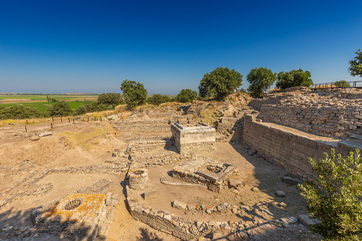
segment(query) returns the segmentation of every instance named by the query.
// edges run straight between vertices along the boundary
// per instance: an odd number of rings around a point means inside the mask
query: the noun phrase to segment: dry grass
[[[222,115],[219,111],[217,106],[208,106],[199,113],[199,115],[201,122],[208,124],[214,127],[215,127],[216,122]]]
[[[64,132],[58,133],[55,135],[61,136],[65,138],[65,143],[71,147],[72,148],[79,147],[85,150],[90,150],[97,146],[99,144],[98,137],[106,136],[107,133],[109,133],[109,128],[103,128],[99,127],[101,128],[93,128],[89,130],[90,131],[84,133],[74,132]]]
[[[0,127],[3,127],[9,125],[25,125],[40,124],[53,122],[51,117],[46,117],[48,118],[41,118],[23,119],[19,119],[15,120],[11,119],[5,120],[0,120]],[[62,117],[63,121],[67,121],[69,117],[70,118],[72,119],[75,117],[71,116],[66,116],[68,117]],[[54,121],[60,121],[60,117],[54,117]]]

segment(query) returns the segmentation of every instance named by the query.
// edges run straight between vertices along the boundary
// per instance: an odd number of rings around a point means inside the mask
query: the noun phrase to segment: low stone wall
[[[147,137],[149,138],[140,138],[131,142],[130,140],[126,150],[126,153],[142,152],[147,152],[166,149],[168,150],[172,148],[174,144],[174,141],[168,137],[151,137],[153,138]]]
[[[313,178],[313,173],[308,158],[310,157],[319,159],[323,157],[324,152],[329,152],[331,148],[336,149],[336,153],[340,153],[343,155],[347,155],[350,150],[340,147],[337,142],[328,142],[309,137],[308,135],[302,135],[301,132],[295,133],[285,130],[280,126],[274,124],[273,126],[256,121],[256,118],[250,115],[246,115],[243,119],[243,124],[242,141],[257,151],[266,159],[296,175],[305,178]]]
[[[166,119],[167,120],[155,120],[139,121],[127,120],[115,122],[112,123],[114,128],[119,131],[122,132],[127,132],[148,133],[162,133],[169,132],[170,130],[171,121]]]

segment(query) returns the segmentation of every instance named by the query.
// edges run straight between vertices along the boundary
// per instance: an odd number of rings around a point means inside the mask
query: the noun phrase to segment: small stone
[[[298,183],[303,183],[299,180],[288,176],[284,176],[282,179],[284,183],[295,185],[300,184]]]
[[[30,137],[30,140],[35,141],[39,140],[41,138],[37,135],[33,135],[35,136]]]
[[[281,190],[278,190],[275,192],[276,196],[281,197],[285,197],[286,196],[285,192]]]
[[[310,218],[309,215],[303,214],[298,217],[298,218],[300,222],[304,225],[309,228],[311,225],[315,225],[320,223],[321,222],[317,219]]]
[[[252,191],[256,192],[260,190],[256,187],[252,187],[254,188],[251,188],[251,192]]]
[[[184,203],[179,201],[175,200],[172,204],[173,207],[178,209],[185,210],[186,210],[187,206],[188,205]]]

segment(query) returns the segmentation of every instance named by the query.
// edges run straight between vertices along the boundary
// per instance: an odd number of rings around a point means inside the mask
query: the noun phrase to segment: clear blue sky
[[[176,94],[183,88],[198,90],[198,86],[204,74],[218,67],[227,67],[243,74],[243,87],[247,89],[248,83],[246,77],[250,69],[263,66],[277,72],[301,68],[310,71],[314,82],[318,83],[341,80],[361,80],[361,78],[350,76],[347,70],[349,60],[354,59],[356,50],[362,47],[362,1],[317,1],[290,1],[230,1],[194,0],[100,1],[62,0],[30,1],[13,0],[0,2],[0,92],[36,92],[51,93],[74,92],[120,92],[119,86],[124,79],[133,80],[143,83],[149,93]]]

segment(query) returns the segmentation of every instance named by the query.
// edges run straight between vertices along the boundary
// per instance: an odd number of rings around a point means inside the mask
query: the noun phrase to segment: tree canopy
[[[103,104],[108,106],[111,105],[115,106],[122,103],[123,101],[121,94],[117,93],[103,93],[98,96],[97,101],[99,104]]]
[[[278,88],[285,89],[291,87],[303,86],[308,87],[313,84],[313,82],[311,78],[311,73],[308,71],[304,71],[301,69],[297,70],[292,70],[288,72],[280,72],[277,77],[278,79],[276,86]]]
[[[349,61],[350,67],[348,69],[351,75],[354,76],[358,76],[362,77],[362,53],[360,49],[359,48],[357,52],[354,53],[358,56],[355,56],[355,58]]]
[[[22,105],[14,105],[10,107],[4,107],[0,106],[0,119],[22,119],[35,118],[44,117],[48,114],[44,113],[44,114],[39,112],[38,109],[24,106]]]
[[[167,95],[155,94],[154,95],[148,98],[147,97],[147,102],[154,105],[160,105],[162,103],[169,102],[170,100],[170,99]]]
[[[202,97],[215,97],[219,100],[223,99],[228,95],[235,92],[241,85],[242,79],[242,75],[233,69],[231,70],[226,67],[219,67],[209,73],[206,73],[203,78],[200,82],[199,89],[199,95]]]
[[[66,116],[71,115],[73,111],[67,102],[63,101],[58,101],[60,102],[55,102],[55,104],[51,106],[47,109],[48,114],[51,116]]]
[[[189,102],[190,102],[196,99],[197,97],[197,92],[190,89],[182,89],[179,94],[175,97],[175,101],[180,102],[184,102],[182,103]]]
[[[125,79],[122,83],[120,89],[122,90],[125,101],[127,105],[127,108],[132,110],[133,109],[139,105],[141,105],[145,103],[147,96],[147,91],[141,83]]]
[[[247,75],[247,79],[250,84],[248,89],[251,92],[251,96],[259,98],[262,97],[263,93],[267,90],[273,85],[276,80],[276,73],[274,73],[269,69],[262,67],[258,68],[255,68],[250,70],[249,74]]]

